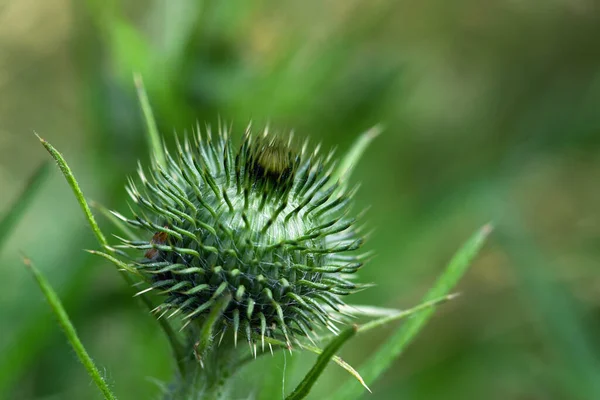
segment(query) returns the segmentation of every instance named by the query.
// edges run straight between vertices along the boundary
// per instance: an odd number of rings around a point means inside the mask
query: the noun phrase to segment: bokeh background
[[[88,197],[112,208],[125,208],[124,182],[147,157],[147,143],[132,80],[134,70],[143,75],[160,129],[168,140],[199,122],[231,121],[238,133],[251,120],[285,132],[293,128],[298,136],[344,152],[360,132],[380,121],[387,128],[366,153],[352,179],[363,184],[357,199],[357,209],[370,205],[369,224],[375,230],[367,247],[379,254],[360,274],[378,286],[353,297],[355,303],[401,308],[414,306],[465,239],[480,226],[492,220],[497,228],[458,289],[464,295],[440,308],[429,325],[364,399],[600,399],[600,4],[593,0],[454,0],[402,1],[380,0],[278,1],[120,0],[2,0],[0,6],[0,214],[7,212],[35,169],[49,157],[31,132],[37,131],[64,153]],[[173,367],[166,341],[150,316],[140,308],[112,266],[82,251],[97,246],[73,196],[55,167],[0,253],[0,398],[32,400],[101,398],[65,340],[29,273],[22,267],[20,252],[28,253],[59,292],[86,346],[121,399],[157,399],[160,381],[169,381]],[[238,377],[235,393],[242,399],[259,387],[272,387],[280,394],[285,360],[267,357]],[[393,326],[353,340],[341,353],[356,368],[392,332]],[[309,354],[287,355],[286,390],[291,390],[315,358]],[[350,376],[331,364],[310,398],[323,399]],[[99,216],[101,227],[110,232],[110,224]]]

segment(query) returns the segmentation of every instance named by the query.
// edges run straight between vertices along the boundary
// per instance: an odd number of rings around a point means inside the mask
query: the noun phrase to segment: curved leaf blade
[[[166,166],[166,160],[164,150],[160,138],[157,125],[143,81],[142,76],[136,73],[134,76],[134,81],[140,105],[146,125],[147,137],[152,153],[156,158],[157,162],[162,166]]]
[[[322,373],[329,362],[334,356],[336,352],[340,349],[342,345],[356,334],[358,327],[355,325],[344,330],[336,337],[332,340],[319,356],[315,364],[296,388],[287,398],[287,400],[300,400],[306,397]]]
[[[434,307],[425,307],[422,311],[415,315],[395,332],[389,340],[385,343],[370,357],[362,368],[362,374],[366,381],[372,383],[380,376],[403,351],[423,328],[434,312]],[[481,249],[492,230],[491,224],[487,224],[472,235],[453,257],[444,272],[423,298],[423,304],[448,295],[468,269],[471,262]],[[363,389],[354,382],[350,381],[339,389],[331,398],[339,400],[345,400],[356,399],[363,393]]]
[[[82,191],[71,170],[61,153],[57,150],[48,142],[35,133],[41,143],[56,162],[72,190],[81,208],[85,215],[88,222],[98,241],[102,247],[106,247],[108,244],[106,239],[95,220],[95,219],[85,198]]]
[[[52,310],[77,356],[98,388],[107,400],[116,400],[116,398],[93,361],[87,352],[68,316],[58,296],[46,279],[41,273],[33,264],[30,259],[26,258],[22,261],[29,268]]]

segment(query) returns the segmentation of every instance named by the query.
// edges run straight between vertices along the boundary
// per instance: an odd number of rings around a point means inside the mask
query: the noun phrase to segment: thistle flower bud
[[[122,239],[122,248],[137,249],[144,258],[136,263],[138,269],[152,284],[147,290],[157,290],[165,296],[159,308],[172,316],[179,314],[186,323],[207,316],[223,295],[232,297],[220,317],[218,326],[224,332],[231,329],[236,337],[243,335],[253,344],[255,335],[284,338],[289,343],[291,339],[309,335],[315,328],[325,327],[336,333],[336,323],[344,318],[339,306],[344,304],[342,297],[365,287],[352,281],[352,276],[362,265],[363,255],[355,253],[364,241],[355,226],[356,220],[349,215],[352,193],[336,181],[331,154],[322,158],[317,150],[308,153],[306,143],[299,152],[287,141],[267,134],[255,135],[247,132],[239,149],[235,152],[228,133],[220,132],[215,140],[209,134],[202,138],[198,130],[192,141],[186,139],[177,145],[177,153],[173,156],[166,152],[166,164],[161,166],[154,158],[149,172],[139,168],[139,182],[130,181],[127,190],[136,207],[131,219],[115,213],[121,219],[145,232],[147,240],[133,241]]]

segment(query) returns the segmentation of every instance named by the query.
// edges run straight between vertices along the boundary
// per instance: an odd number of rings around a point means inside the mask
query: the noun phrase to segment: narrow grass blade
[[[165,166],[166,160],[163,147],[161,143],[160,137],[155,119],[145,88],[142,78],[140,74],[134,74],[134,80],[141,108],[145,119],[149,143],[151,150],[160,166]]]
[[[379,316],[381,317],[372,321],[359,325],[357,333],[363,333],[395,321],[409,317],[430,308],[433,308],[441,304],[456,298],[460,295],[457,293],[447,295],[424,302],[412,308],[404,310],[398,310],[375,307],[361,306],[357,308],[352,306],[339,307],[345,311],[356,315]],[[334,336],[332,335],[327,335],[319,338],[321,340],[326,340]]]
[[[395,321],[411,316],[428,309],[431,309],[445,302],[453,299],[457,297],[457,294],[452,294],[429,301],[426,301],[415,307],[399,312],[394,315],[389,315],[369,322],[359,326],[358,333],[363,333]]]
[[[361,369],[363,376],[367,382],[373,382],[381,375],[416,336],[425,325],[433,313],[434,309],[427,306],[398,329],[395,334],[374,353]],[[488,224],[483,227],[472,236],[453,257],[444,272],[425,296],[423,300],[424,303],[447,295],[458,282],[467,270],[471,262],[482,247],[487,237],[492,231],[492,227]],[[349,382],[339,389],[331,398],[341,400],[357,399],[362,393],[362,389],[353,382]]]
[[[71,170],[61,154],[55,148],[36,133],[36,135],[42,144],[55,160],[64,176],[71,187],[79,204],[85,215],[100,245],[106,249],[111,250],[105,237],[98,226],[87,202]],[[181,370],[182,363],[182,350],[176,339],[176,335],[170,325],[165,320],[157,320],[164,331],[168,338],[175,354],[176,354],[178,364]],[[121,263],[113,257],[103,253],[97,253],[112,261],[117,261],[116,265],[127,271],[127,264]],[[142,300],[149,310],[153,309],[152,303],[145,295],[141,295]],[[120,271],[122,276],[129,286],[133,284],[131,279],[124,271]]]
[[[343,189],[347,186],[347,182],[355,166],[364,152],[375,137],[376,138],[382,131],[382,125],[376,125],[360,135],[360,136],[355,142],[352,147],[342,160],[340,164],[332,175],[332,182],[339,180],[341,180],[341,189]]]
[[[78,202],[88,221],[88,222],[98,241],[102,247],[106,247],[108,243],[96,222],[94,217],[76,180],[71,170],[62,156],[52,145],[35,133],[42,144],[54,159],[57,163],[66,180],[72,189]]]
[[[29,180],[24,189],[10,207],[8,212],[3,217],[0,221],[0,250],[4,243],[9,236],[15,226],[24,213],[35,196],[48,175],[49,167],[49,163],[43,163],[34,173]]]
[[[299,400],[306,397],[317,380],[322,373],[329,362],[334,356],[336,352],[340,349],[342,345],[356,334],[358,326],[354,325],[346,329],[333,339],[320,355],[312,368],[292,393],[286,398],[289,400]]]
[[[358,326],[357,330],[357,334],[365,333],[371,330],[395,321],[409,317],[428,308],[434,307],[458,297],[458,292],[429,301],[427,301],[419,305],[406,310],[400,310],[366,306],[349,306],[341,307],[344,311],[354,313],[355,315],[380,316],[380,318]],[[339,357],[334,356],[332,360],[353,375],[361,385],[370,391],[363,379],[357,371]],[[320,354],[324,351],[317,347],[305,345],[300,345],[300,347],[316,354]],[[335,338],[334,334],[319,337],[319,341],[330,340]],[[240,361],[243,364],[255,359],[254,355]],[[271,342],[271,344],[278,344],[285,347],[284,342],[276,343]]]
[[[343,305],[339,306],[341,312],[355,316],[376,317],[381,317],[395,315],[404,311],[403,310],[373,306],[363,305],[356,305]]]
[[[78,337],[77,333],[69,318],[56,293],[41,273],[35,267],[29,258],[25,258],[24,263],[29,268],[32,273],[58,321],[64,331],[67,338],[79,359],[96,385],[103,394],[105,399],[110,400],[116,400],[116,398],[101,375],[101,374]]]

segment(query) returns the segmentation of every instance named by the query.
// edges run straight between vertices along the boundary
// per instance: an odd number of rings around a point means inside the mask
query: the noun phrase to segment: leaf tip
[[[457,293],[452,293],[446,296],[446,300],[448,301],[453,300],[461,296],[463,294],[459,292],[455,292]]]
[[[133,78],[134,84],[138,90],[143,88],[143,80],[141,74],[138,72],[134,72],[133,74]]]
[[[41,137],[36,131],[33,131],[34,135],[38,138],[39,141],[40,139],[40,142],[44,143],[42,144],[46,143],[46,140]]]
[[[483,226],[480,231],[483,236],[488,236],[493,232],[494,228],[493,222],[489,222]]]
[[[383,124],[379,123],[371,127],[366,133],[365,131],[365,136],[371,140],[377,137],[383,132],[384,128]]]
[[[30,269],[32,268],[32,263],[30,258],[24,255],[22,255],[22,261],[25,266],[26,267]]]

